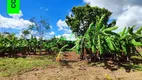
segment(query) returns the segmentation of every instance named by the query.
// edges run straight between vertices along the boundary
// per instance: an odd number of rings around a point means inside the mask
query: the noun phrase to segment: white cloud
[[[83,0],[84,2],[90,4],[92,6],[97,6],[103,8],[105,8],[111,11],[112,12],[113,12],[112,16],[110,17],[113,19],[117,19],[117,25],[119,26],[119,30],[123,30],[121,29],[125,27],[123,26],[131,26],[136,25],[136,29],[140,27],[142,24],[142,17],[140,17],[142,13],[142,0]]]
[[[48,34],[50,35],[55,35],[55,31],[54,33],[53,31]]]
[[[57,26],[60,28],[57,30],[61,30],[64,31],[64,34],[56,36],[58,38],[60,38],[62,36],[66,38],[66,40],[71,40],[72,41],[77,39],[75,37],[72,33],[72,32],[68,26],[65,21],[62,21],[61,19],[57,22]],[[71,15],[71,13],[68,14]]]
[[[69,12],[69,15],[67,16],[71,17],[72,13],[73,12]]]
[[[21,38],[23,38],[21,37],[25,35],[22,33],[22,29],[20,32],[19,30],[19,33],[15,35],[16,37]],[[24,36],[28,39],[32,38],[31,37],[31,34]]]
[[[38,31],[29,30],[31,31],[29,32],[33,35],[37,35],[38,33]]]
[[[141,25],[142,27],[142,17],[139,16],[142,14],[142,7],[138,6],[132,6],[131,8],[124,12],[122,13],[124,14],[120,14],[122,15],[118,17],[116,25],[121,27],[119,27],[119,30],[121,30],[126,26],[131,26],[136,25],[135,29],[138,29]]]
[[[61,36],[65,38],[67,39],[65,40],[75,41],[76,39],[74,34],[67,34],[65,33],[61,35],[57,35],[56,38],[60,38]]]
[[[45,33],[44,38],[44,39],[48,39],[54,36],[55,34],[56,33],[52,31],[50,32]],[[34,36],[35,36],[39,37],[40,35],[39,36],[38,31],[35,31],[31,30],[30,33]]]
[[[101,8],[105,8],[113,12],[113,17],[116,17],[120,15],[123,10],[123,8],[125,5],[126,0],[85,0],[83,1],[91,5],[92,6],[97,6]]]
[[[38,39],[40,38],[37,34],[39,33],[36,31],[30,30],[30,34],[24,37],[27,37],[25,38],[30,39],[32,35]],[[51,31],[50,33],[46,33],[46,35],[42,38],[45,40],[49,39],[53,37],[54,34],[55,36],[55,32]],[[21,31],[20,30],[18,34],[16,34],[16,37],[21,38],[23,36],[25,35],[23,35],[22,30]]]
[[[58,28],[59,26],[59,30],[65,30],[63,29],[68,27],[65,21],[62,21],[61,18],[57,23]]]
[[[74,34],[63,34],[62,36],[66,38],[66,40],[75,41],[76,39]]]
[[[53,28],[50,24],[50,28],[52,29]]]
[[[19,38],[21,38],[22,35],[23,37],[22,31],[20,31],[19,34],[14,35]]]
[[[26,28],[30,25],[32,24],[29,20],[25,20],[21,18],[23,15],[21,10],[20,13],[21,14],[11,14],[9,15],[13,18],[9,18],[2,16],[0,13],[0,27],[7,28],[15,28],[19,29]]]
[[[59,38],[62,37],[60,36],[62,35],[58,35],[54,37]]]
[[[61,19],[57,22],[57,26],[60,28],[57,30],[62,30],[66,33],[72,33],[72,32],[69,28],[65,21],[62,21]]]
[[[69,29],[64,29],[64,32],[67,33],[71,33],[73,32]]]
[[[20,11],[20,14],[10,14],[8,15],[15,19],[20,19],[23,15],[22,11]]]

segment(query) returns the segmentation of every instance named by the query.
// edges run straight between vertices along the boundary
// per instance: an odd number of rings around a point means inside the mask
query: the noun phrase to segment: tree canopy
[[[33,18],[29,20],[33,23],[35,23],[31,25],[30,24],[29,29],[34,31],[37,32],[36,36],[38,36],[42,39],[46,34],[47,33],[48,33],[50,29],[50,25],[47,20],[45,20],[41,17],[40,16],[40,21],[36,21],[35,17],[33,17]]]
[[[71,27],[71,29],[76,36],[83,35],[84,35],[86,31],[88,29],[89,23],[90,25],[93,21],[95,25],[96,21],[96,18],[99,17],[103,16],[104,14],[106,15],[104,19],[103,24],[107,25],[107,23],[111,14],[112,14],[111,12],[104,8],[100,8],[96,6],[94,7],[92,7],[87,4],[88,5],[83,6],[79,6],[75,7],[72,8],[72,12],[73,14],[66,16],[66,21],[67,25]],[[115,24],[115,20],[114,22],[109,24],[108,26],[110,26],[114,24]]]

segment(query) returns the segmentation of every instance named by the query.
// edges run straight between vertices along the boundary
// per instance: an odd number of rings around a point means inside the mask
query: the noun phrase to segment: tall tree
[[[66,21],[67,25],[71,27],[71,29],[75,34],[76,36],[83,35],[84,35],[89,26],[89,23],[90,25],[93,21],[95,25],[97,16],[100,17],[104,15],[104,14],[106,15],[104,19],[103,24],[107,25],[107,23],[111,14],[111,12],[104,8],[99,8],[96,6],[97,7],[92,7],[87,4],[88,5],[83,6],[79,6],[75,7],[72,8],[72,12],[73,14],[66,16]],[[113,23],[115,23],[114,21]],[[111,24],[110,25],[111,27]]]
[[[47,33],[48,33],[50,29],[50,25],[47,20],[45,20],[41,17],[40,16],[40,21],[38,21],[34,18],[30,19],[31,22],[35,24],[31,25],[30,25],[29,29],[35,32],[36,34],[35,35],[39,37],[40,42],[40,46],[39,44],[40,48],[40,55],[41,53],[42,47],[42,43],[43,39],[46,34]]]

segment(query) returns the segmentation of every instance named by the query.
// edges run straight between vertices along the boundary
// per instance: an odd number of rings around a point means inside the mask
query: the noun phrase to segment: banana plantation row
[[[48,53],[51,54],[55,54],[59,52],[60,48],[67,44],[71,46],[68,46],[68,48],[70,48],[74,45],[74,41],[67,41],[62,38],[63,37],[59,38],[55,38],[55,37],[49,40],[42,40],[42,44],[40,40],[33,36],[32,35],[30,39],[27,39],[23,37],[24,38],[19,38],[17,37],[13,34],[6,34],[2,33],[4,34],[0,34],[0,56],[6,56],[13,57],[18,55],[19,54],[26,55],[35,54],[33,55],[39,54],[43,54],[43,52],[48,54]],[[41,48],[41,53],[40,51]]]

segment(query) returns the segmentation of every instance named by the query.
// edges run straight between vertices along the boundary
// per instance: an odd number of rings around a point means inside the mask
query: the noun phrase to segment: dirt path
[[[86,64],[86,62],[77,62],[73,63],[70,63],[70,66],[66,67],[68,66],[49,66],[45,69],[35,69],[32,71],[24,73],[24,74],[12,76],[13,77],[1,77],[0,80],[112,80],[110,79],[115,80],[142,80],[142,72],[136,71],[138,72],[133,72],[127,73],[124,69],[120,69],[116,71],[111,71],[107,69],[105,69],[102,67],[97,67],[93,66],[93,67]]]

